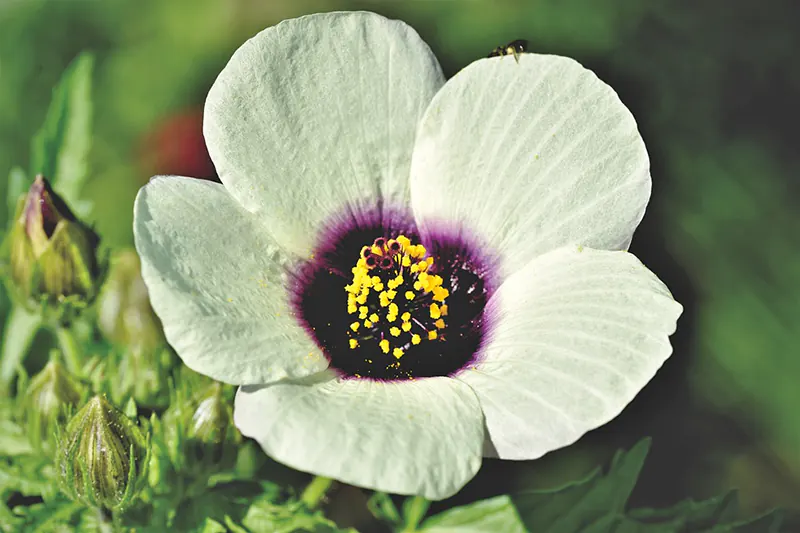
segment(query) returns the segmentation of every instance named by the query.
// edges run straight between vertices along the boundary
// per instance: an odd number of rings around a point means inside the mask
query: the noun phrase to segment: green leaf
[[[70,207],[81,216],[87,215],[91,206],[80,200],[81,189],[88,176],[88,159],[91,141],[92,102],[91,95],[94,58],[92,54],[83,52],[67,68],[53,91],[53,96],[42,127],[33,138],[31,150],[32,157],[30,170],[32,174],[42,174],[49,179],[55,191],[59,193]]]
[[[0,462],[0,491],[16,491],[25,496],[38,496],[49,497],[57,492],[54,469],[48,458],[29,455],[31,456],[17,456],[12,463]]]
[[[777,510],[771,510],[771,511],[752,519],[737,522],[726,525],[721,525],[709,530],[709,533],[780,533],[784,517],[783,511]]]
[[[32,453],[32,448],[26,434],[21,426],[9,419],[2,419],[0,422],[0,457],[10,457]]]
[[[28,352],[32,341],[41,324],[41,315],[29,312],[19,305],[15,305],[7,318],[0,348],[0,390],[7,389]]]
[[[430,533],[493,533],[501,531],[505,533],[523,533],[527,531],[520,518],[509,496],[499,496],[494,498],[476,502],[468,505],[447,510],[425,521],[419,531]]]
[[[259,498],[253,502],[245,517],[242,521],[243,526],[251,533],[358,533],[351,529],[347,530],[339,529],[336,524],[326,518],[319,512],[310,512],[301,502],[293,501],[279,504],[268,498]]]
[[[174,521],[176,528],[181,531],[190,531],[202,527],[208,517],[223,524],[228,516],[238,523],[244,518],[253,501],[259,498],[269,501],[276,496],[277,488],[270,485],[263,485],[257,482],[235,481],[227,483],[221,483],[205,491],[196,497],[184,500],[177,509]]]
[[[8,179],[7,192],[7,210],[9,218],[9,223],[13,222],[13,219],[16,215],[18,202],[21,196],[25,194],[33,181],[31,177],[27,175],[23,169],[19,167],[15,167],[11,169]]]
[[[68,533],[76,531],[76,527],[79,523],[80,515],[86,508],[81,504],[63,499],[46,504],[35,504],[27,506],[19,506],[15,508],[23,517],[23,523],[20,530],[29,533]]]
[[[13,533],[19,530],[21,519],[13,514],[6,504],[5,497],[0,490],[0,530],[4,533]]]
[[[628,513],[629,518],[645,524],[662,523],[669,523],[676,527],[695,531],[704,528],[710,528],[718,524],[727,523],[735,519],[738,513],[738,504],[736,492],[732,491],[711,499],[699,502],[687,500],[669,508],[661,509],[635,509]]]
[[[198,530],[198,533],[226,533],[227,529],[220,523],[212,519],[207,518],[201,529]]]
[[[527,529],[534,532],[545,531],[549,533],[575,533],[584,531],[584,528],[609,515],[622,514],[628,499],[634,487],[650,447],[650,439],[644,439],[638,443],[628,452],[619,451],[615,456],[607,474],[603,476],[599,468],[585,479],[551,491],[527,491],[511,496]]]

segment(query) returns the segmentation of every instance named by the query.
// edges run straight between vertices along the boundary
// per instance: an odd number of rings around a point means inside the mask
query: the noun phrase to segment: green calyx
[[[94,396],[69,422],[59,445],[58,458],[58,471],[61,488],[71,498],[92,506],[112,510],[122,510],[131,503],[146,477],[146,466],[149,460],[149,438],[145,438],[138,426],[121,411],[112,405],[103,396]]]
[[[97,255],[99,238],[93,231],[78,220],[42,176],[37,176],[26,196],[19,200],[13,225],[9,234],[9,272],[15,291],[29,307],[41,304],[61,304],[73,307],[82,307],[94,299],[99,283],[100,271]]]
[[[25,392],[24,401],[24,407],[27,431],[32,445],[37,448],[48,447],[55,443],[54,435],[65,423],[69,412],[80,402],[82,394],[80,384],[67,371],[57,359],[52,359],[41,372],[33,377]]]

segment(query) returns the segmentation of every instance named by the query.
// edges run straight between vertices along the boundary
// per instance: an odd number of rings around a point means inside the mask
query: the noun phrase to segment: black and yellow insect
[[[494,49],[487,57],[493,57],[509,55],[513,55],[516,61],[519,62],[519,56],[527,50],[528,40],[517,39],[503,46],[500,46]]]

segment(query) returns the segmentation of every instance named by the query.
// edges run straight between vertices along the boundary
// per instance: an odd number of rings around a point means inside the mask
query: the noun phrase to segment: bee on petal
[[[515,60],[519,63],[519,56],[527,51],[528,40],[519,39],[511,42],[503,46],[496,47],[487,57],[493,57],[510,55],[514,56]]]

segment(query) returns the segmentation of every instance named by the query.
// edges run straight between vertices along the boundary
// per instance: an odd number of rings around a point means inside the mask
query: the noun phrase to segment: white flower
[[[682,309],[664,285],[625,249],[643,215],[651,189],[648,157],[634,120],[612,89],[570,58],[533,54],[477,60],[446,82],[430,49],[409,26],[372,13],[326,13],[285,21],[256,35],[236,52],[211,89],[206,103],[204,134],[223,185],[177,177],[156,177],[140,192],[135,205],[135,236],[153,306],[163,322],[168,340],[188,366],[221,381],[241,385],[235,403],[235,424],[275,459],[295,468],[382,491],[440,499],[454,494],[478,471],[483,454],[508,459],[532,459],[568,444],[615,417],[652,377],[672,351],[668,340]],[[402,252],[392,256],[387,238]],[[385,263],[369,270],[367,261]]]

